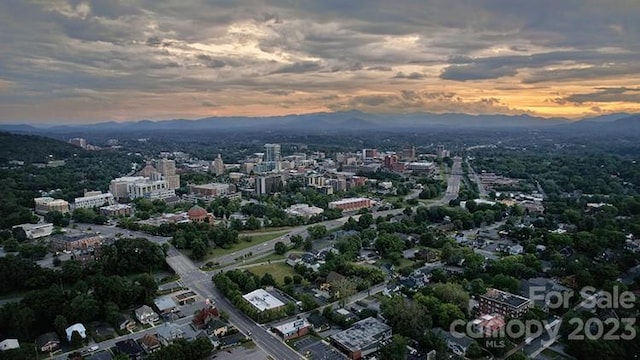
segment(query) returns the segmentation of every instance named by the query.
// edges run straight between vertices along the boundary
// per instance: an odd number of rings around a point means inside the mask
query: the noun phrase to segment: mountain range
[[[326,112],[295,115],[260,117],[211,117],[193,120],[179,119],[153,121],[149,120],[122,122],[109,121],[93,124],[48,126],[20,124],[16,125],[0,125],[0,131],[43,134],[92,133],[146,132],[180,130],[200,131],[213,130],[244,130],[271,131],[275,130],[308,131],[385,130],[436,128],[464,129],[547,128],[553,127],[579,129],[606,127],[620,128],[621,124],[635,126],[638,116],[625,113],[610,114],[574,121],[563,118],[548,119],[529,115],[473,115],[457,113],[440,114],[428,113],[398,114],[391,115],[371,114],[353,110],[341,112]]]

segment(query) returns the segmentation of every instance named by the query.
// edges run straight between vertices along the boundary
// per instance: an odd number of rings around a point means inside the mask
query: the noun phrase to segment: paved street
[[[193,291],[205,298],[213,300],[218,308],[229,314],[229,321],[245,334],[250,334],[255,343],[264,351],[276,359],[290,360],[301,359],[301,355],[284,343],[273,334],[267,331],[234,307],[213,285],[210,276],[203,272],[187,257],[172,247],[171,246],[167,258],[167,262],[177,274],[181,276],[182,282]]]

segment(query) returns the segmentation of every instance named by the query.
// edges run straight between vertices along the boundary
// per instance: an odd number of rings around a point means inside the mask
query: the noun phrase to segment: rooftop
[[[177,306],[176,304],[170,296],[162,296],[155,299],[154,298],[154,303],[157,308],[162,312],[176,308]]]
[[[277,331],[283,334],[289,334],[291,333],[310,326],[310,323],[305,319],[296,319],[296,320],[285,323],[275,326],[274,327]]]
[[[482,295],[481,297],[493,300],[501,303],[506,304],[512,307],[519,307],[526,304],[530,301],[529,299],[524,297],[507,292],[496,289],[489,289],[486,294]]]
[[[377,337],[383,333],[391,330],[391,327],[373,317],[369,317],[353,324],[353,326],[341,332],[331,336],[332,339],[351,351],[356,351],[378,341]]]
[[[370,199],[359,197],[361,198],[346,198],[339,200],[331,202],[331,204],[339,205],[340,204],[348,204],[352,202],[365,201],[369,201]]]
[[[243,298],[250,303],[256,308],[261,311],[278,308],[285,305],[284,303],[272,295],[264,289],[258,289],[254,291],[247,294],[243,295]]]

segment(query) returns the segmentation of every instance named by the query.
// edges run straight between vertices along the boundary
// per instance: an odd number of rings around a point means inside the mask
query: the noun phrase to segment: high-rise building
[[[176,189],[180,187],[180,176],[176,174],[175,160],[166,159],[162,159],[158,161],[158,169],[161,174],[163,179],[167,182],[168,189]]]
[[[280,144],[265,144],[265,148],[264,161],[268,169],[271,170],[280,171],[281,151]]]
[[[377,149],[363,149],[362,152],[362,156],[363,160],[370,160],[376,158],[378,155]]]
[[[403,159],[406,160],[410,160],[412,161],[416,159],[416,151],[415,146],[410,146],[410,147],[403,149],[402,156]]]
[[[436,155],[438,159],[442,159],[450,156],[450,152],[442,145],[438,145],[436,153]]]
[[[257,194],[261,195],[272,194],[282,190],[283,183],[281,175],[269,175],[267,176],[261,176],[256,178],[256,184],[255,189]]]
[[[158,171],[164,176],[176,175],[175,174],[175,162],[174,160],[166,159],[162,159],[158,161]]]
[[[217,154],[216,158],[212,163],[209,169],[211,173],[215,174],[217,176],[224,174],[225,170],[224,162],[223,161],[221,157],[221,154]]]

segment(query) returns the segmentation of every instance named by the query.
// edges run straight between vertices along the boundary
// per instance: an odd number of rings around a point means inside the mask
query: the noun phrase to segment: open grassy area
[[[285,255],[279,255],[274,253],[269,255],[268,255],[257,258],[254,260],[250,262],[245,263],[245,265],[249,265],[262,263],[264,262],[281,260],[285,259]]]
[[[285,276],[290,276],[292,277],[296,274],[292,267],[284,263],[271,263],[273,264],[268,264],[251,267],[247,268],[247,270],[259,276],[262,276],[266,273],[270,273],[274,278],[277,282],[283,284]]]
[[[251,240],[250,242],[241,239],[240,242],[228,249],[221,248],[217,248],[210,250],[205,260],[210,260],[219,256],[231,254],[231,253],[248,248],[279,237],[288,233],[287,231],[277,232],[278,233],[265,234],[250,236]],[[243,238],[242,234],[240,237]]]

